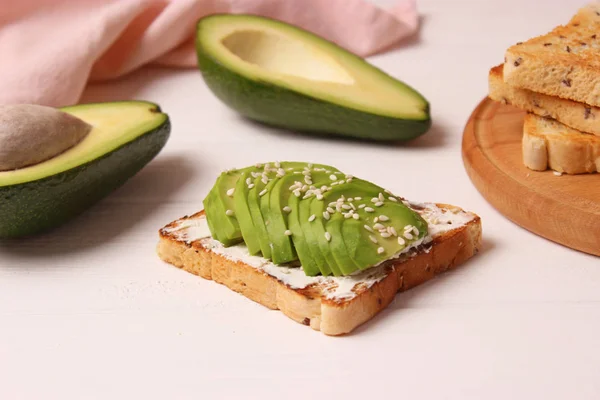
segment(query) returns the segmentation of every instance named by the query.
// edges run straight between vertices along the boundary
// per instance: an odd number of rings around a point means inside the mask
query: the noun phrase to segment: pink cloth
[[[262,15],[282,20],[302,27],[333,41],[359,55],[366,56],[385,50],[416,30],[418,23],[415,0],[401,0],[393,9],[383,10],[364,0],[3,0],[0,10],[0,103],[33,103],[58,107],[77,103],[87,82],[117,78],[147,64],[189,68],[197,66],[193,44],[195,25],[200,17],[215,13],[245,13]]]

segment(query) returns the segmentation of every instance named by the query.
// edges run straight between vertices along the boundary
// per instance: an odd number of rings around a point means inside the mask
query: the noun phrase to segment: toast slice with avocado
[[[549,33],[509,47],[505,53],[504,74],[504,81],[512,86],[583,103],[596,107],[600,106],[600,56],[598,50],[600,43],[600,2],[594,1],[579,10],[566,25],[557,26]]]
[[[552,119],[540,117],[534,114],[529,113],[525,116],[522,147],[524,164],[531,169],[541,171],[549,168],[558,172],[570,174],[576,174],[600,172],[600,137],[580,132]]]
[[[518,88],[510,85],[504,82],[503,71],[503,65],[499,65],[489,70],[489,97],[493,100],[514,106],[542,117],[552,118],[564,124],[580,131],[589,133],[600,136],[600,107],[596,107],[566,99],[534,92],[530,90]],[[568,137],[574,137],[578,135],[563,136],[564,140]]]
[[[481,222],[477,215],[449,205],[412,203],[372,183],[346,174],[330,166],[295,162],[281,162],[228,171],[221,174],[204,201],[204,210],[170,223],[159,231],[158,255],[164,261],[204,278],[216,281],[271,309],[278,309],[292,319],[329,335],[339,335],[348,333],[372,318],[391,303],[397,292],[407,290],[463,263],[477,253],[481,245]]]

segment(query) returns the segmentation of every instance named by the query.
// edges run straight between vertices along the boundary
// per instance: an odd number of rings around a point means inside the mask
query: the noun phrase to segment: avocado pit
[[[57,156],[81,142],[92,129],[91,125],[74,116],[51,107],[29,104],[16,104],[14,105],[0,105],[0,171],[7,171],[20,169],[41,163]]]

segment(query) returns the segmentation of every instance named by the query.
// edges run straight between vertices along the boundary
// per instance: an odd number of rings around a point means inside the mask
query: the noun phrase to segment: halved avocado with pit
[[[207,85],[218,99],[245,117],[267,124],[294,130],[330,135],[338,135],[378,141],[404,141],[419,137],[431,127],[430,108],[428,101],[416,90],[333,43],[300,28],[275,20],[259,16],[214,14],[203,18],[197,24],[196,43],[198,66]]]
[[[78,215],[122,185],[156,156],[167,142],[170,132],[170,122],[168,116],[156,104],[142,101],[126,101],[107,103],[85,104],[67,107],[60,109],[94,126],[83,140],[73,147],[55,157],[35,165],[20,169],[0,172],[0,237],[5,238],[26,236],[38,233],[57,227]]]

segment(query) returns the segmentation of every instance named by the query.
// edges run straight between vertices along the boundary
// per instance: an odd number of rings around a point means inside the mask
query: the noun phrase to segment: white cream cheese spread
[[[250,255],[245,245],[241,244],[225,247],[212,237],[205,216],[200,216],[177,221],[171,226],[162,229],[164,233],[172,235],[178,240],[189,244],[195,241],[200,241],[202,245],[215,253],[233,261],[239,261],[262,271],[278,280],[293,289],[302,289],[314,284],[318,285],[323,288],[323,295],[329,299],[350,299],[356,296],[353,290],[357,284],[369,287],[387,276],[385,262],[364,271],[360,271],[349,276],[340,277],[306,276],[301,267],[289,267],[276,265],[263,257]],[[421,245],[431,242],[435,236],[464,225],[476,217],[472,214],[461,210],[456,212],[438,207],[434,204],[428,203],[409,203],[428,223],[428,234],[420,240],[413,243],[386,261],[404,256],[412,250]]]

